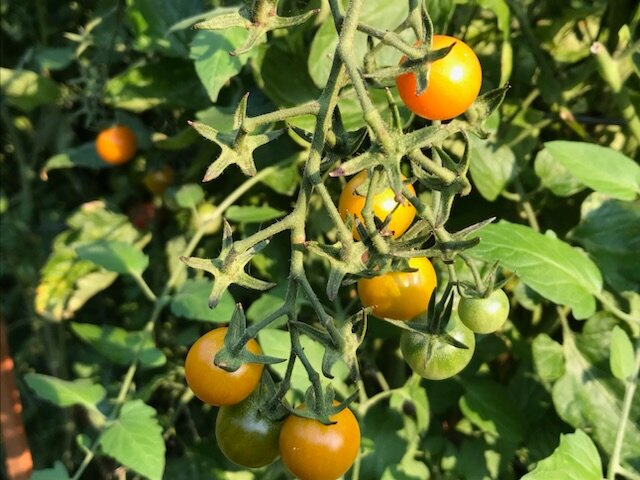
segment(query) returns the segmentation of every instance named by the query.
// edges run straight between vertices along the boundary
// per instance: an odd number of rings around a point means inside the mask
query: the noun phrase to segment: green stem
[[[640,369],[640,339],[638,339],[635,346],[636,352],[634,370],[632,377],[627,379],[622,409],[612,453],[608,466],[608,471],[607,480],[615,480],[616,473],[619,471],[622,448],[627,424],[631,408],[632,403],[637,385],[638,376]]]
[[[262,125],[275,123],[280,121],[284,121],[290,118],[307,115],[317,115],[319,108],[319,102],[314,100],[301,105],[275,111],[254,117],[246,118],[243,125],[247,132],[251,132],[257,127]]]
[[[640,318],[627,313],[621,310],[611,301],[607,298],[601,293],[598,293],[594,295],[603,305],[606,309],[620,319],[628,322],[632,325],[640,326]]]
[[[599,42],[595,42],[591,47],[591,52],[595,57],[600,75],[613,92],[615,100],[633,136],[640,144],[640,120],[634,106],[631,102],[626,90],[624,87],[617,64],[611,56],[605,46]]]

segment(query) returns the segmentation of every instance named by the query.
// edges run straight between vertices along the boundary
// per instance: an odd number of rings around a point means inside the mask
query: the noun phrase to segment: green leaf
[[[0,88],[2,93],[10,104],[24,111],[30,111],[39,106],[55,103],[61,94],[58,85],[53,80],[39,75],[34,72],[26,70],[13,70],[0,67]]]
[[[189,31],[172,31],[171,27],[182,19],[196,14],[200,12],[201,3],[197,0],[175,2],[171,0],[128,0],[128,5],[126,13],[134,35],[134,45],[137,50],[148,52],[157,52],[172,56],[186,57],[189,51],[188,46],[191,35]]]
[[[109,164],[103,161],[98,155],[95,147],[95,143],[91,142],[75,147],[53,156],[48,159],[41,171],[41,177],[46,180],[48,172],[56,169],[60,169],[78,167],[86,167],[97,170],[108,168]]]
[[[105,89],[105,102],[115,107],[137,112],[141,112],[156,107],[162,107],[166,108],[181,107],[196,110],[201,109],[203,104],[207,104],[207,95],[198,79],[192,62],[163,56],[161,60],[151,61],[145,64],[132,66],[119,75],[110,79],[107,83]]]
[[[223,294],[217,306],[213,309],[208,308],[208,298],[211,292],[211,281],[205,278],[187,280],[180,289],[174,296],[171,303],[171,310],[173,314],[190,319],[216,323],[222,323],[229,322],[235,308],[235,301],[228,291]]]
[[[88,380],[83,379],[71,381],[67,381],[56,377],[34,373],[29,373],[24,376],[25,382],[39,397],[50,402],[59,407],[68,407],[74,405],[80,405],[91,409],[95,409],[97,404],[103,400],[106,395],[106,391],[101,385],[97,385]]]
[[[176,193],[176,200],[179,206],[189,209],[194,208],[203,200],[205,195],[204,191],[200,185],[196,184],[186,184],[182,185]]]
[[[162,435],[162,428],[156,418],[156,411],[140,400],[133,400],[123,405],[118,419],[106,429],[100,439],[100,445],[104,453],[114,458],[123,465],[152,480],[162,480],[165,464],[165,445]]]
[[[544,297],[558,304],[570,306],[576,318],[582,319],[594,314],[596,305],[594,295],[602,290],[602,278],[599,270],[586,255],[562,241],[549,235],[543,235],[526,226],[502,221],[497,224],[488,225],[480,231],[480,244],[469,251],[471,255],[488,262],[499,261],[501,265],[516,273],[525,284]]]
[[[403,415],[381,403],[377,403],[374,407],[369,409],[360,423],[362,430],[362,444],[364,448],[360,474],[360,478],[367,479],[379,479],[390,465],[396,465],[401,462],[407,451],[407,442],[398,434],[403,427]]]
[[[396,389],[390,398],[389,406],[403,415],[405,427],[400,434],[410,443],[418,440],[421,434],[425,434],[429,426],[430,416],[430,412],[429,403],[426,390],[422,387],[418,381],[414,381],[410,378],[402,388]]]
[[[459,403],[462,413],[475,425],[482,431],[494,437],[499,438],[501,442],[515,446],[525,437],[525,423],[522,413],[513,402],[502,385],[492,380],[480,378],[469,381],[462,381],[465,392]]]
[[[640,192],[640,166],[631,159],[613,149],[583,142],[557,141],[545,142],[545,147],[555,159],[559,162],[580,181],[592,189],[621,200],[634,200]]]
[[[259,207],[253,206],[230,206],[226,212],[226,218],[231,221],[241,223],[257,223],[266,222],[284,216],[285,212],[273,208],[268,206]]]
[[[133,362],[136,357],[136,353],[139,349],[138,358],[141,366],[151,368],[161,366],[166,363],[166,357],[160,350],[156,348],[155,343],[148,332],[142,331],[130,332],[119,327],[107,326],[101,326],[85,323],[74,323],[70,324],[74,333],[108,359],[117,364],[126,366]]]
[[[549,150],[543,150],[539,151],[536,157],[534,166],[536,175],[540,178],[542,184],[557,196],[565,197],[570,196],[586,188],[562,163],[555,159]]]
[[[59,321],[70,318],[94,295],[110,286],[117,277],[117,274],[100,268],[93,263],[77,257],[75,249],[79,244],[105,239],[111,239],[142,247],[149,241],[149,237],[144,237],[129,222],[127,217],[107,210],[103,202],[98,201],[85,204],[67,219],[70,228],[56,236],[53,243],[53,251],[42,270],[35,297],[35,311],[50,320]]]
[[[89,261],[110,271],[122,274],[141,275],[148,265],[150,259],[138,248],[125,242],[115,241],[100,240],[89,243],[85,243],[76,247],[76,253],[80,259]]]
[[[300,181],[300,174],[297,163],[294,159],[290,165],[279,167],[272,173],[262,178],[261,182],[268,186],[273,190],[282,195],[292,196],[297,191]],[[296,154],[295,159],[300,158]]]
[[[602,480],[602,465],[598,450],[590,438],[581,429],[572,434],[561,435],[559,446],[551,456],[539,462],[534,470],[525,475],[521,480]]]
[[[570,234],[570,238],[585,248],[595,260],[603,274],[604,278],[616,291],[640,291],[640,270],[637,266],[637,254],[640,250],[640,235],[638,234],[640,222],[640,201],[628,202],[609,199],[601,194],[594,193],[585,199],[582,206],[582,219]]]
[[[216,102],[221,89],[231,78],[238,74],[249,58],[254,55],[255,49],[238,56],[232,56],[228,53],[243,45],[249,34],[247,30],[242,28],[231,28],[223,31],[210,31],[202,30],[197,32],[192,41],[190,51],[190,58],[194,60],[195,69],[212,102]]]
[[[57,460],[52,468],[33,471],[30,480],[69,480],[70,478],[68,473],[63,463]]]
[[[631,341],[624,330],[618,326],[615,326],[612,332],[610,350],[610,368],[615,377],[621,380],[626,380],[633,374],[634,366],[634,350]]]
[[[515,170],[516,164],[514,152],[507,145],[497,146],[486,143],[473,135],[469,137],[472,149],[469,169],[473,183],[483,197],[490,201],[494,201],[502,192],[515,175]]]
[[[617,322],[610,314],[600,313],[587,320],[581,334],[565,335],[563,346],[566,366],[564,375],[554,385],[552,391],[553,402],[558,415],[571,426],[589,431],[591,437],[607,455],[611,455],[622,413],[624,392],[624,383],[611,375],[609,362],[611,333]],[[636,473],[640,473],[640,458],[637,454],[640,450],[640,427],[637,414],[640,410],[640,396],[636,395],[632,401],[631,414],[627,423],[621,455],[622,465]]]
[[[41,69],[51,71],[62,70],[71,64],[75,57],[75,52],[73,48],[67,47],[49,47],[41,50],[34,56]]]
[[[540,333],[534,340],[532,346],[532,350],[535,368],[539,376],[546,381],[555,381],[563,375],[565,370],[563,350],[561,345],[552,339],[546,333]]]

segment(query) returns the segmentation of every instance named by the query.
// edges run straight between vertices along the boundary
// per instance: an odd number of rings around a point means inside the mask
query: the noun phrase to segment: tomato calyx
[[[335,399],[335,393],[330,383],[324,390],[316,388],[312,384],[305,393],[305,398],[303,403],[295,408],[287,406],[290,414],[299,417],[317,421],[324,425],[332,425],[336,423],[331,418],[348,407],[358,396],[357,391],[341,402]]]
[[[214,365],[229,372],[234,372],[245,363],[272,364],[283,362],[287,360],[265,355],[258,355],[251,352],[246,348],[246,344],[252,337],[246,326],[246,318],[241,304],[237,303],[226,333],[224,340],[224,345],[216,354],[214,358]]]

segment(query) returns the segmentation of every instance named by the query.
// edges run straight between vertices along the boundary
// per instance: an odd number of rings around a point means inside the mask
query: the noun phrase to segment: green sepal
[[[484,128],[484,123],[491,114],[499,108],[503,101],[507,92],[511,87],[508,83],[503,86],[490,91],[478,97],[465,113],[471,127],[472,132],[482,139],[488,138],[489,134]]]

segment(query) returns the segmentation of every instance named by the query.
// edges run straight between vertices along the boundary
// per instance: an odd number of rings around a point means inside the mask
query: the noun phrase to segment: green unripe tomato
[[[271,420],[261,413],[258,407],[255,394],[237,404],[220,407],[216,420],[215,431],[217,443],[223,454],[232,462],[240,466],[251,468],[258,468],[272,463],[279,455],[279,438],[282,422]]]
[[[448,343],[444,335],[434,334],[425,334],[408,330],[403,330],[400,340],[400,345],[403,357],[413,371],[424,378],[431,380],[440,380],[450,378],[464,369],[471,359],[475,350],[475,337],[472,331],[459,321],[456,315],[452,315],[445,330],[447,334],[468,347],[467,349],[457,347]]]
[[[506,294],[503,290],[499,289],[493,292],[488,298],[462,298],[459,303],[458,308],[458,313],[461,320],[464,324],[474,332],[483,334],[495,332],[503,325],[508,317],[510,308],[509,300]]]
[[[219,231],[222,224],[222,220],[221,215],[214,219],[212,215],[216,208],[212,203],[203,203],[197,207],[197,215],[193,215],[192,220],[193,228],[197,230],[201,225],[206,225],[203,233],[206,235],[210,235]]]

